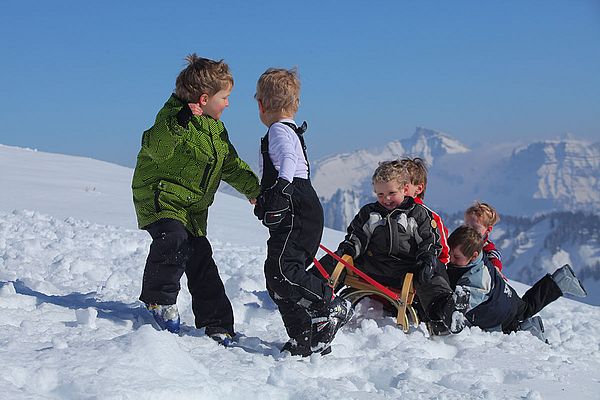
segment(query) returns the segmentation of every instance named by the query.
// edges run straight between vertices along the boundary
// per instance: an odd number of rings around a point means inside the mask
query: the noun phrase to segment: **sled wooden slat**
[[[419,320],[416,312],[412,304],[415,294],[413,283],[413,273],[407,273],[404,280],[402,289],[390,288],[385,288],[390,290],[394,296],[393,297],[371,284],[354,273],[351,269],[346,267],[342,262],[338,262],[328,282],[334,287],[337,287],[342,272],[346,269],[346,275],[344,278],[343,284],[353,289],[351,290],[342,291],[341,296],[351,302],[354,307],[362,298],[374,295],[384,299],[392,305],[397,311],[397,323],[406,334],[409,331],[410,325],[418,326]],[[345,254],[342,259],[347,263],[354,267],[353,258]]]

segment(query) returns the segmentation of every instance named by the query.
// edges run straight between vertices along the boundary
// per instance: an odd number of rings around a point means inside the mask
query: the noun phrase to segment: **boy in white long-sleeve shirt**
[[[309,165],[303,135],[307,123],[298,128],[293,119],[298,109],[299,101],[300,83],[295,70],[277,69],[271,68],[261,75],[257,84],[256,98],[261,122],[268,127],[268,131],[261,141],[261,192],[255,210],[257,216],[269,230],[270,236],[267,243],[267,258],[264,265],[267,290],[279,309],[290,340],[283,346],[282,351],[288,351],[294,355],[307,356],[315,352],[325,354],[330,351],[330,344],[339,328],[352,317],[351,303],[334,295],[332,286],[305,270],[311,263],[318,249],[323,229],[323,209],[309,179]]]

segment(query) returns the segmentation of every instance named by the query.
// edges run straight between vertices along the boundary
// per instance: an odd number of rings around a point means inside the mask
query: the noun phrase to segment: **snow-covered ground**
[[[303,358],[280,355],[278,350],[287,337],[277,311],[265,290],[262,269],[265,253],[266,232],[254,218],[246,201],[219,193],[210,213],[209,238],[235,312],[237,330],[240,334],[239,347],[222,348],[193,327],[189,293],[183,288],[178,300],[184,325],[180,336],[155,330],[146,311],[138,301],[142,272],[150,241],[147,233],[136,229],[129,188],[132,170],[93,160],[0,146],[0,373],[1,399],[391,399],[597,399],[600,392],[600,308],[561,298],[542,311],[550,346],[525,332],[509,335],[467,329],[456,336],[429,338],[422,326],[406,334],[396,327],[392,318],[384,318],[377,303],[360,304],[357,317],[337,335],[331,355]],[[327,229],[323,242],[333,248],[344,234]],[[521,293],[527,288],[515,282],[515,286]]]

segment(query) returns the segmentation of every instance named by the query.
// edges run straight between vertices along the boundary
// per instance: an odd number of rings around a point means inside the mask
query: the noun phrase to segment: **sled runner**
[[[415,294],[415,290],[413,284],[413,273],[407,273],[404,279],[402,288],[390,288],[383,285],[367,275],[354,265],[354,262],[351,256],[347,255],[340,257],[321,244],[320,248],[333,257],[338,263],[330,276],[315,258],[315,264],[322,275],[327,279],[329,284],[334,288],[342,286],[348,287],[340,291],[340,296],[350,301],[354,307],[365,297],[374,296],[387,301],[397,312],[397,323],[406,334],[411,324],[416,327],[419,325],[419,319],[416,311],[412,305]]]

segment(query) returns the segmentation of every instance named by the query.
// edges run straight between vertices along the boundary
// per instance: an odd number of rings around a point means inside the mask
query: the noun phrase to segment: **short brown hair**
[[[379,183],[386,183],[392,181],[396,181],[400,187],[402,187],[409,182],[409,175],[407,169],[401,164],[400,160],[393,160],[391,161],[386,161],[380,162],[374,173],[372,177],[372,184]]]
[[[427,176],[428,172],[425,160],[419,157],[411,158],[405,157],[400,160],[400,163],[407,169],[410,181],[411,184],[416,185],[423,184],[423,191],[416,196],[422,199],[424,198],[427,184]]]
[[[464,256],[471,257],[476,252],[481,253],[484,243],[484,239],[475,229],[462,225],[453,231],[448,238],[448,246],[452,249],[461,246],[461,249]]]
[[[475,215],[480,223],[486,227],[490,226],[494,226],[500,219],[498,214],[494,208],[487,203],[477,201],[465,211],[465,217],[470,214]]]
[[[228,65],[222,60],[216,61],[200,57],[194,53],[189,55],[185,59],[189,65],[179,73],[176,80],[175,95],[185,102],[192,103],[196,103],[202,94],[214,95],[218,92],[233,87],[234,81]]]
[[[278,68],[269,68],[258,79],[255,99],[261,102],[265,112],[282,112],[292,114],[296,114],[299,106],[300,82],[296,68],[290,70]]]

